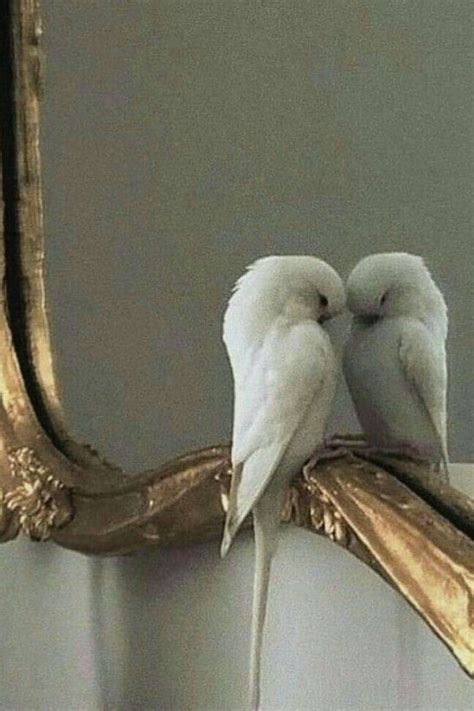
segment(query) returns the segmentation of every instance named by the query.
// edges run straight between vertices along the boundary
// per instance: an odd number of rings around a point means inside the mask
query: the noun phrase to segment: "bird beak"
[[[320,315],[318,319],[318,323],[321,325],[325,322],[329,320],[330,320],[331,316],[327,313],[324,313]]]

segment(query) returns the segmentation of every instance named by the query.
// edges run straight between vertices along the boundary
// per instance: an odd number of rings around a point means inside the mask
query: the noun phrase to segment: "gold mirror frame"
[[[0,62],[3,70],[0,91],[0,130],[2,221],[0,228],[0,267],[3,288],[0,315],[1,358],[0,449],[0,542],[12,541],[20,531],[37,541],[51,539],[63,547],[89,554],[118,555],[146,547],[209,539],[220,536],[230,479],[229,448],[222,445],[187,454],[157,469],[132,478],[100,458],[92,448],[74,442],[67,432],[54,374],[43,279],[44,256],[39,145],[39,101],[41,93],[41,28],[38,0],[5,0],[0,9]],[[389,459],[367,462],[348,451],[346,455],[304,469],[289,491],[283,520],[326,536],[369,565],[404,596],[444,642],[467,673],[474,676],[474,505],[470,498],[432,479],[425,466],[409,461]]]

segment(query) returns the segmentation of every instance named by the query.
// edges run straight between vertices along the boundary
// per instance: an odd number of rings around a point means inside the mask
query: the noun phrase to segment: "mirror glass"
[[[372,252],[402,250],[423,254],[448,301],[450,314],[449,357],[449,414],[450,450],[452,461],[473,461],[473,417],[472,352],[474,345],[473,302],[473,160],[472,1],[415,3],[258,0],[156,0],[129,2],[43,0],[44,48],[46,54],[42,130],[48,304],[59,383],[72,434],[131,471],[151,468],[184,451],[229,440],[231,426],[232,382],[220,336],[222,314],[233,283],[248,263],[265,254],[310,253],[329,261],[344,277],[361,257]],[[355,427],[347,394],[342,384],[333,422],[338,431]],[[349,322],[346,316],[331,328],[341,344]]]

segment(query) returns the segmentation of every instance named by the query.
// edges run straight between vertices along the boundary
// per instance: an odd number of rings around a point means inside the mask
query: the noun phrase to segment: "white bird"
[[[368,256],[359,262],[350,275],[346,286],[348,306],[354,315],[351,333],[344,350],[343,363],[344,374],[360,421],[370,446],[383,450],[405,452],[443,465],[447,476],[447,426],[446,409],[447,375],[445,344],[447,333],[447,308],[444,298],[432,278],[421,257],[405,253],[384,253]]]
[[[244,520],[252,510],[256,548],[253,602],[249,692],[251,709],[259,708],[260,660],[271,562],[278,544],[278,533],[285,494],[291,480],[324,439],[326,422],[337,384],[337,362],[328,335],[320,324],[342,311],[345,303],[344,285],[338,274],[326,263],[312,256],[272,256],[257,260],[238,281],[225,313],[223,335],[234,377],[234,408],[232,458],[233,475],[221,551],[223,557]]]

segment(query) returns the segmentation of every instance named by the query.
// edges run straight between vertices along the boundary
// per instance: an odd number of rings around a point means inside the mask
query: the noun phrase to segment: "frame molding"
[[[157,469],[132,478],[105,461],[89,446],[78,444],[68,435],[54,374],[43,277],[44,254],[39,143],[39,104],[41,93],[41,26],[38,0],[5,0],[0,6],[0,60],[2,68],[0,99],[1,208],[4,217],[0,226],[0,275],[2,283],[0,314],[0,542],[7,542],[22,532],[37,541],[51,539],[63,547],[89,554],[118,555],[146,547],[215,538],[221,534],[231,475],[228,446],[222,445],[187,454]],[[401,593],[444,642],[467,673],[474,676],[474,501],[434,479],[423,463],[379,457],[368,462],[347,449],[326,462],[310,462],[292,484],[282,517],[285,521],[326,536],[365,562]]]

